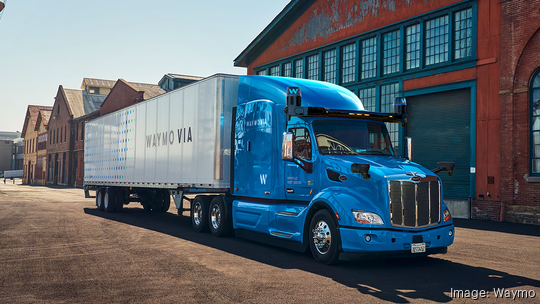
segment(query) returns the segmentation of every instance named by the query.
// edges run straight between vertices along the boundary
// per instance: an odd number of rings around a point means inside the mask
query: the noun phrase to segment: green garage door
[[[406,135],[413,138],[413,161],[418,163],[429,169],[436,169],[438,161],[453,161],[456,165],[453,176],[448,176],[448,172],[439,172],[443,184],[444,198],[451,199],[467,199],[470,195],[470,156],[471,152],[470,141],[470,88],[452,91],[407,97],[409,123],[407,125]]]

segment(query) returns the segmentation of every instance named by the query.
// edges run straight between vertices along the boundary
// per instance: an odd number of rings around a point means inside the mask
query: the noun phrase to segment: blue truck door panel
[[[237,127],[235,136],[236,144],[235,173],[235,189],[235,194],[238,195],[262,198],[272,198],[273,192],[275,174],[272,174],[274,166],[275,150],[273,137],[274,137],[272,125],[273,114],[275,103],[265,100],[251,101],[237,108]]]

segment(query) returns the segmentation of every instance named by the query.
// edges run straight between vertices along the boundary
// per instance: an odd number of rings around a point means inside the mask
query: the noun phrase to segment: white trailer
[[[230,170],[232,109],[236,104],[238,96],[238,76],[218,74],[197,82],[98,118],[86,123],[84,178],[84,186],[97,188],[97,208],[114,210],[108,202],[103,201],[107,206],[99,206],[100,200],[107,188],[134,190],[135,195],[129,191],[109,194],[116,196],[124,196],[123,202],[115,205],[122,205],[138,199],[147,209],[165,209],[166,201],[162,207],[151,205],[157,195],[168,198],[167,190],[175,190],[179,188],[191,188],[195,191],[224,193],[230,188]],[[183,193],[171,192],[180,211]]]

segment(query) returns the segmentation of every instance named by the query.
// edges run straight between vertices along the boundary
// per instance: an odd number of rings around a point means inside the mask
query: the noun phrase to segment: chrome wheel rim
[[[202,214],[203,212],[201,204],[197,202],[194,207],[194,210],[193,219],[196,225],[198,226],[201,224]]]
[[[327,254],[331,246],[331,233],[329,225],[323,220],[320,220],[315,226],[313,230],[313,239],[316,250],[321,254]]]
[[[97,194],[96,206],[99,207],[102,205],[102,197],[101,192],[100,190]]]
[[[218,205],[214,205],[212,208],[211,213],[211,221],[212,227],[216,230],[219,228],[221,220],[221,213],[220,209]]]
[[[107,208],[108,208],[109,202],[109,194],[107,193],[105,193],[104,198],[104,207]]]

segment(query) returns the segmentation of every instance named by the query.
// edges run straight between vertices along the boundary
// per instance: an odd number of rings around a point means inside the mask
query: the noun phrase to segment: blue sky
[[[52,106],[60,84],[66,88],[79,89],[84,77],[116,80],[120,78],[134,82],[157,83],[165,73],[174,73],[199,76],[208,76],[217,73],[246,74],[246,68],[233,68],[233,61],[287,4],[290,0],[203,0],[197,1],[175,0],[146,1],[104,0],[84,1],[80,0],[7,0],[0,23],[0,131],[22,131],[27,105]]]

